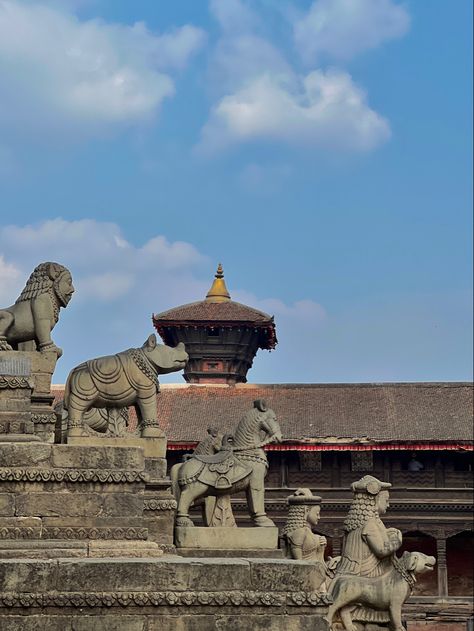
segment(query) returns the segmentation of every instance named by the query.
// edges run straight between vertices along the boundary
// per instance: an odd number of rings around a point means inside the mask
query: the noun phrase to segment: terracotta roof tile
[[[154,314],[153,319],[155,323],[164,323],[168,322],[185,321],[191,322],[204,321],[249,322],[257,324],[273,325],[273,317],[265,313],[235,301],[230,300],[219,303],[213,303],[206,300],[187,304],[163,312],[158,314]]]
[[[382,442],[399,441],[428,442],[473,441],[473,386],[469,383],[393,383],[387,384],[282,384],[259,385],[245,384],[235,386],[163,385],[158,400],[158,418],[169,440],[173,442],[195,442],[205,436],[207,427],[213,425],[226,432],[231,431],[256,398],[264,398],[278,416],[285,440],[300,441],[337,440],[346,438]],[[57,399],[62,399],[62,390],[54,390]]]

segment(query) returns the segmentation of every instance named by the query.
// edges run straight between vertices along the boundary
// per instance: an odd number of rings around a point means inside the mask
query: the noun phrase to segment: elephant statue
[[[252,409],[245,414],[237,426],[233,436],[228,436],[223,440],[221,448],[215,453],[195,453],[184,462],[173,466],[171,470],[171,477],[174,493],[178,503],[176,519],[176,526],[190,527],[194,525],[189,516],[190,506],[199,500],[209,497],[219,497],[245,490],[250,516],[256,526],[269,527],[275,526],[273,521],[266,516],[264,502],[264,481],[268,468],[268,462],[263,447],[273,442],[281,442],[282,438],[281,430],[273,410],[267,407],[263,398],[255,401]]]

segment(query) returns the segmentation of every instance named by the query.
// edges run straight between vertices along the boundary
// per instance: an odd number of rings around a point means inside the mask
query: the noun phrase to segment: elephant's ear
[[[156,347],[157,343],[156,337],[155,334],[151,334],[148,338],[145,344],[145,345],[149,350],[153,350]]]

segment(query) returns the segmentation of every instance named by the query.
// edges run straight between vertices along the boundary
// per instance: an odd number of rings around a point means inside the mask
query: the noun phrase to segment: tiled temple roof
[[[164,324],[171,322],[189,322],[216,321],[239,322],[251,323],[256,325],[263,324],[269,325],[273,323],[273,317],[263,312],[235,301],[229,300],[227,302],[215,303],[204,300],[179,306],[161,313],[152,315],[154,322],[160,322]]]
[[[158,400],[158,417],[170,443],[194,443],[204,437],[208,426],[214,426],[229,433],[256,398],[264,398],[277,415],[286,441],[306,444],[323,442],[331,444],[352,442],[361,444],[380,443],[468,443],[473,441],[473,387],[471,383],[385,383],[381,384],[272,384],[264,385],[240,384],[234,387],[201,385],[162,385]],[[58,400],[62,398],[62,392],[58,387],[54,391]]]

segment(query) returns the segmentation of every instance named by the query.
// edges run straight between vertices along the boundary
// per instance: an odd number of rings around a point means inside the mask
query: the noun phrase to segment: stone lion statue
[[[53,262],[45,262],[38,265],[33,271],[15,304],[0,311],[0,350],[17,350],[20,344],[28,346],[28,350],[36,348],[41,352],[55,351],[59,358],[62,354],[62,350],[54,344],[51,338],[51,332],[58,320],[61,307],[67,307],[74,291],[71,274],[67,268],[60,264]]]

